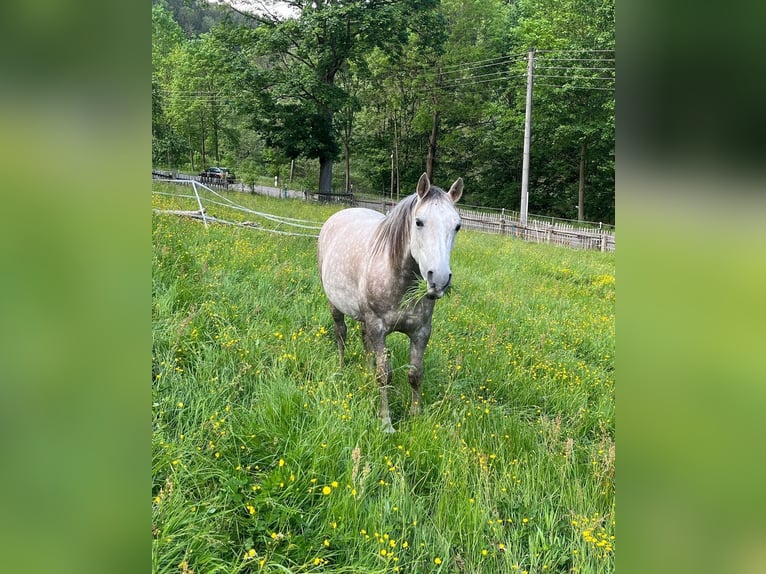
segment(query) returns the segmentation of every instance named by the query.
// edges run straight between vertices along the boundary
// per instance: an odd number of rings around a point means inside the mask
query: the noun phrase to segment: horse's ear
[[[417,192],[418,196],[422,199],[427,193],[430,190],[431,184],[429,179],[427,173],[423,173],[420,178],[417,185]]]
[[[448,193],[454,204],[459,200],[462,195],[463,189],[463,182],[462,178],[458,178],[452,185]]]

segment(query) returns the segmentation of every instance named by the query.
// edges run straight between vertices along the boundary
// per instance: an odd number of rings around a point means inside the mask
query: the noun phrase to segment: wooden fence
[[[581,227],[571,223],[559,222],[554,220],[548,221],[528,218],[526,225],[521,224],[518,213],[501,211],[494,213],[459,207],[458,208],[463,228],[477,231],[508,235],[529,241],[540,243],[549,243],[583,249],[596,249],[602,251],[615,251],[615,234],[611,226],[596,228]],[[386,213],[394,206],[396,202],[345,197],[337,200],[358,207],[364,207]],[[318,196],[311,194],[312,199]]]
[[[189,174],[152,169],[152,179],[163,179],[192,180],[200,182],[208,186],[214,186],[223,189],[229,189],[231,185],[227,180],[216,177],[197,176]]]
[[[595,228],[581,227],[574,224],[528,218],[526,224],[522,224],[519,217],[515,212],[505,213],[490,213],[462,208],[458,208],[464,228],[478,231],[504,234],[539,243],[551,243],[570,247],[586,249],[597,249],[601,251],[615,251],[615,235],[613,230],[605,228]]]
[[[521,222],[518,212],[502,210],[494,212],[458,207],[464,229],[507,235],[538,243],[550,243],[575,248],[615,252],[616,248],[614,227],[607,225],[587,227],[550,218],[529,217],[525,226]],[[186,179],[200,181],[206,184],[229,190],[246,191],[280,197],[302,198],[309,201],[343,203],[350,206],[363,207],[386,213],[396,204],[392,201],[367,199],[349,194],[322,195],[308,191],[300,192],[262,186],[245,186],[241,184],[229,184],[218,179],[201,178],[193,175],[153,170],[152,175],[154,179]]]

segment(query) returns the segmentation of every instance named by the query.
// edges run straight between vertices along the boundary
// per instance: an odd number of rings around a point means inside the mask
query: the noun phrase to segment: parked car
[[[234,183],[236,178],[233,172],[227,168],[223,167],[209,167],[200,173],[199,176],[201,178],[226,180],[229,183]]]

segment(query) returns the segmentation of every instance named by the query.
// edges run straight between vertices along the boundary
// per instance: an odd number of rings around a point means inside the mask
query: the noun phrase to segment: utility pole
[[[531,115],[533,84],[533,76],[535,53],[535,48],[530,48],[528,55],[527,82],[524,141],[521,194],[520,224],[527,225],[528,205],[529,160],[530,156],[531,130]]]

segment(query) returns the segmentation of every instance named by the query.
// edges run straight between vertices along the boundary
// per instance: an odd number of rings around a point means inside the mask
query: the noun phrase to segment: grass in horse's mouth
[[[427,283],[424,279],[420,279],[417,283],[413,284],[405,293],[400,304],[400,308],[405,308],[409,306],[417,304],[422,299],[428,295],[428,288]],[[451,282],[444,291],[443,297],[451,294],[454,288]]]

